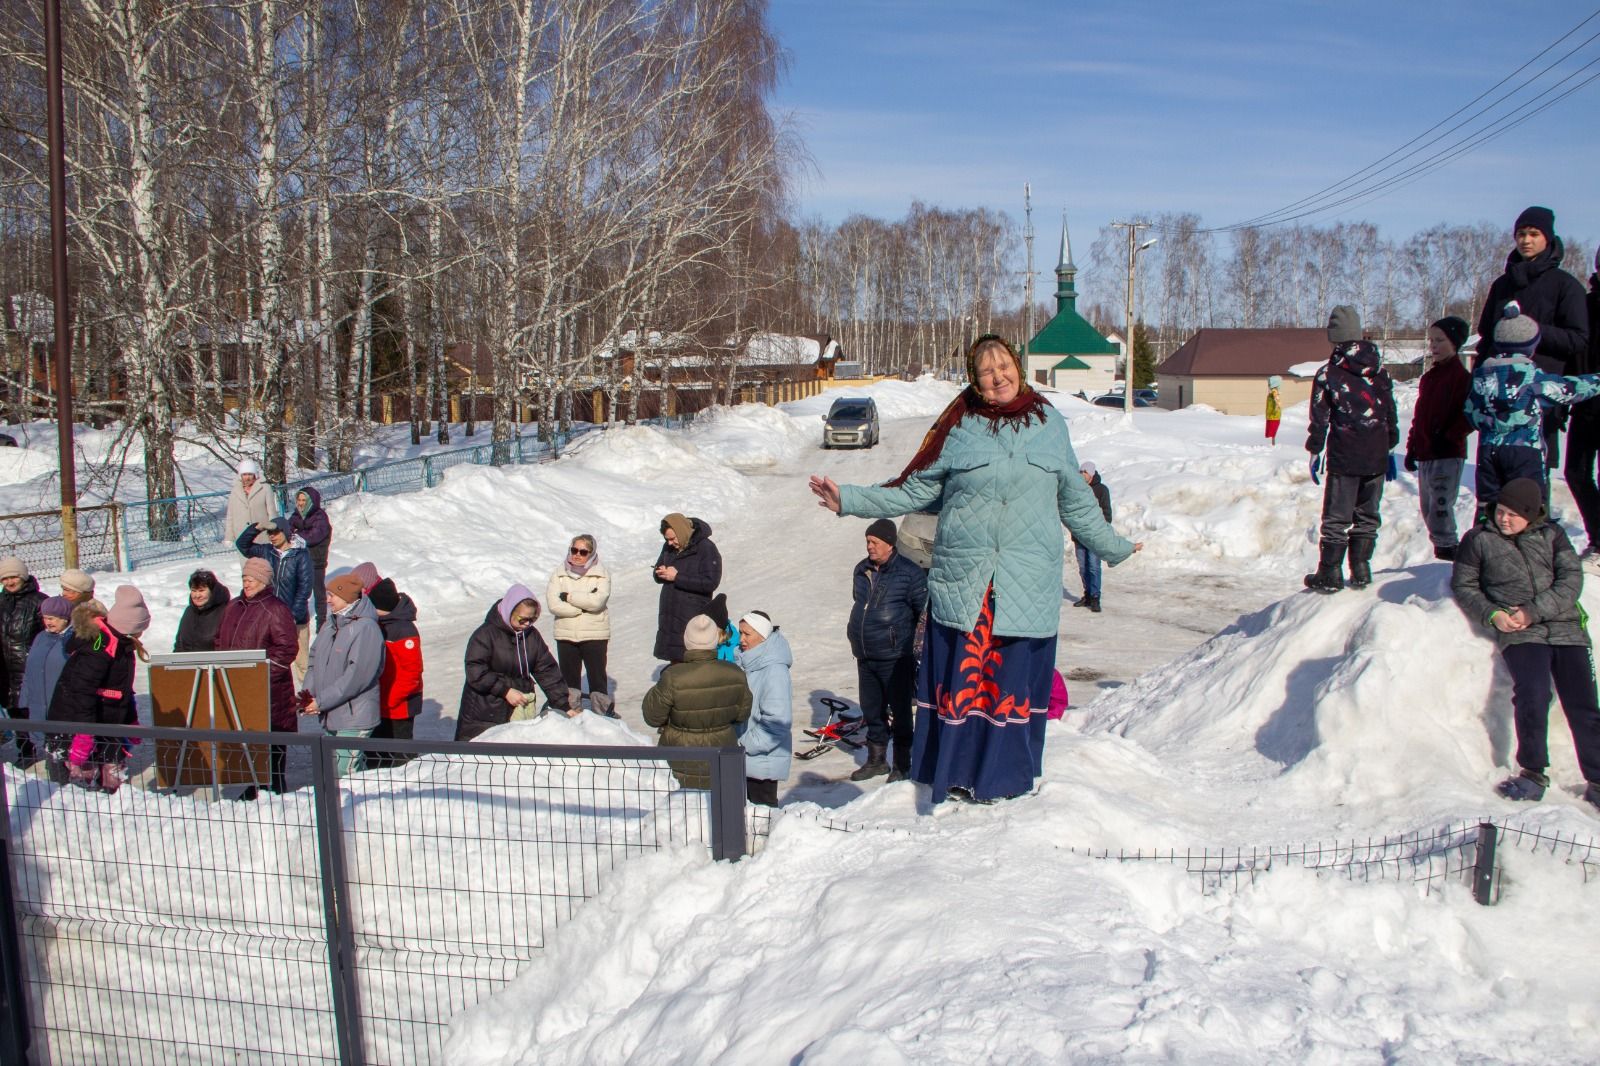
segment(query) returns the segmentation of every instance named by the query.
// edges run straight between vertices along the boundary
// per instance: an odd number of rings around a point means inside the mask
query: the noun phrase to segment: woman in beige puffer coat
[[[567,556],[548,582],[546,603],[555,619],[554,628],[558,661],[569,692],[569,705],[575,709],[580,706],[582,673],[588,675],[591,708],[597,713],[616,718],[607,677],[606,657],[610,631],[607,605],[611,586],[609,574],[599,560],[596,539],[591,534],[581,534],[572,538]]]

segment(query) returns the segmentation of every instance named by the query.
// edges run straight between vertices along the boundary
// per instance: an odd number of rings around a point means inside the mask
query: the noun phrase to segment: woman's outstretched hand
[[[823,506],[835,514],[839,513],[841,506],[840,490],[838,484],[831,479],[824,476],[812,475],[809,480],[809,488],[819,499],[819,506]]]

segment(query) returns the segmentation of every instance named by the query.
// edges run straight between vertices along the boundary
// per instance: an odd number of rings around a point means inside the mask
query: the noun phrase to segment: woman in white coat
[[[752,696],[752,705],[749,718],[739,726],[739,741],[746,754],[747,800],[755,805],[778,807],[778,788],[787,779],[791,767],[793,722],[791,672],[794,657],[786,638],[765,612],[752,610],[739,620],[740,647],[737,662],[744,671]]]
[[[596,713],[617,718],[608,682],[606,657],[610,631],[607,605],[611,586],[609,574],[598,558],[596,538],[589,534],[581,534],[572,538],[566,558],[551,577],[547,587],[547,605],[554,618],[557,658],[570,695],[569,704],[575,711],[580,707],[582,674],[587,672],[591,707]]]
[[[253,459],[246,458],[239,463],[235,480],[227,504],[224,528],[224,543],[232,546],[243,531],[259,522],[266,522],[278,516],[275,495],[262,476],[261,466]]]

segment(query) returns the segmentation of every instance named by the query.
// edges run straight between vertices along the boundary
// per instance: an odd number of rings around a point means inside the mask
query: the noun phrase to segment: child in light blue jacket
[[[745,672],[752,699],[750,717],[739,726],[739,740],[746,753],[747,797],[751,803],[773,807],[778,806],[777,787],[789,776],[792,753],[792,694],[790,672],[793,661],[791,649],[785,637],[763,611],[751,611],[739,620],[740,648],[737,663]]]

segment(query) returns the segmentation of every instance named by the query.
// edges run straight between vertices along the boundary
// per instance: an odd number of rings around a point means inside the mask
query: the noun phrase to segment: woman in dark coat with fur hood
[[[674,664],[684,660],[683,634],[689,620],[707,611],[721,579],[722,563],[719,550],[711,539],[712,528],[701,519],[688,517],[676,512],[663,517],[660,527],[664,543],[653,571],[654,578],[661,587],[654,657]]]
[[[515,584],[488,611],[484,621],[470,637],[465,654],[465,678],[456,725],[455,741],[469,741],[493,726],[507,723],[518,712],[525,717],[536,701],[535,686],[543,691],[551,707],[570,715],[578,712],[569,706],[569,692],[557,662],[534,625],[541,611],[537,600],[525,585]]]

